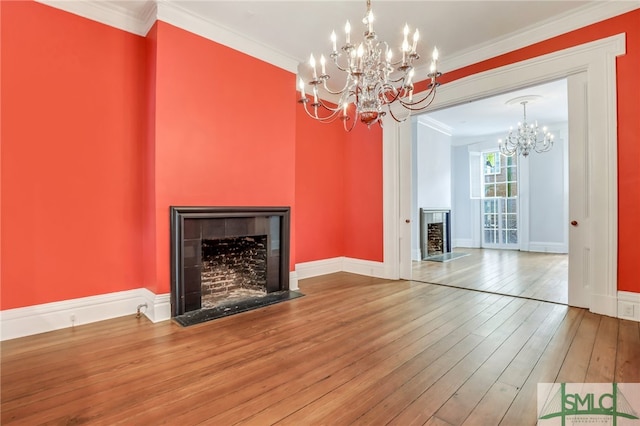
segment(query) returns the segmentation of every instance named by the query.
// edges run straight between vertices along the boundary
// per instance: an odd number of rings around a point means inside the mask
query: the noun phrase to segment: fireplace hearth
[[[299,293],[289,291],[289,219],[290,209],[286,207],[178,207],[172,206],[170,210],[171,218],[171,296],[172,316],[179,324],[188,325],[299,297]]]

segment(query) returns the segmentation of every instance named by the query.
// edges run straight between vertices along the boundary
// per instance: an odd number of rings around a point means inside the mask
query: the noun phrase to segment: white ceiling
[[[436,44],[444,57],[458,54],[474,46],[488,42],[567,14],[596,2],[589,1],[406,1],[372,0],[372,8],[375,17],[374,28],[380,39],[388,41],[392,47],[400,48],[402,40],[402,28],[406,22],[412,30],[418,27],[423,38],[419,46],[425,58]],[[311,53],[331,53],[330,33],[334,29],[340,41],[344,41],[344,28],[347,18],[352,23],[352,37],[360,39],[365,28],[361,21],[366,12],[366,0],[336,1],[199,1],[181,0],[180,6],[221,26],[260,42],[269,47],[291,56],[298,61],[306,61]]]
[[[307,72],[309,53],[329,55],[331,48],[330,34],[333,29],[338,36],[338,45],[344,42],[344,25],[348,18],[352,26],[352,42],[360,40],[365,29],[362,20],[366,12],[366,0],[329,1],[325,0],[252,1],[188,0],[36,0],[44,3],[139,34],[144,35],[155,19],[160,19],[240,50],[293,72]],[[417,65],[416,81],[428,69],[430,53],[436,45],[442,58],[438,69],[444,73],[584,26],[597,21],[640,7],[640,0],[578,0],[558,1],[554,0],[468,1],[444,0],[425,1],[371,0],[375,19],[374,28],[379,38],[398,50],[402,40],[402,28],[406,22],[412,30],[420,29],[418,52],[423,59]],[[482,100],[443,111],[433,112],[433,118],[451,127],[456,137],[491,133],[518,119],[521,105],[505,106],[504,100],[519,95],[515,93],[488,100]],[[544,99],[529,106],[532,115],[536,113],[539,122],[566,122],[566,111],[559,107],[566,92],[554,85],[524,90],[522,94],[541,94]],[[269,84],[257,77],[251,84]]]
[[[523,121],[523,106],[519,103],[510,104],[508,101],[524,96],[539,96],[539,98],[527,102],[527,122],[532,123],[537,121],[540,126],[568,122],[568,110],[567,87],[566,79],[552,82],[495,96],[424,114],[418,117],[418,121],[425,121],[424,118],[431,119],[449,128],[455,145],[474,142],[473,138],[480,136],[507,133],[510,127],[516,127],[518,122]]]
[[[406,22],[413,32],[416,27],[420,30],[419,53],[424,59],[429,58],[433,47],[437,46],[443,59],[441,65],[457,65],[446,59],[457,56],[463,57],[476,49],[525,31],[532,31],[577,12],[586,10],[599,2],[586,1],[392,1],[372,0],[372,8],[375,18],[374,27],[379,39],[387,41],[392,48],[399,48],[402,41],[402,28]],[[180,6],[232,32],[240,34],[284,55],[290,56],[299,63],[298,72],[304,75],[308,70],[307,60],[312,52],[317,59],[322,52],[327,57],[331,50],[330,34],[333,29],[338,36],[338,47],[344,40],[344,26],[348,18],[352,26],[352,40],[360,40],[365,29],[362,19],[366,11],[366,1],[195,1],[181,0]],[[567,121],[565,82],[551,84],[462,105],[433,113],[431,117],[450,127],[454,137],[459,138],[496,133],[515,125],[522,116],[522,105],[505,106],[505,101],[521,95],[538,95],[542,98],[528,106],[532,118],[535,114],[539,122],[550,123]],[[335,88],[341,85],[340,79],[331,79]]]

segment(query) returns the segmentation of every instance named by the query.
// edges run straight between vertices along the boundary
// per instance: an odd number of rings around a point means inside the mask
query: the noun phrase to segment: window
[[[482,198],[482,207],[483,247],[502,248],[516,248],[518,243],[518,183],[517,179],[518,171],[517,157],[507,157],[496,151],[482,153],[481,158],[482,164],[481,168],[483,185]]]

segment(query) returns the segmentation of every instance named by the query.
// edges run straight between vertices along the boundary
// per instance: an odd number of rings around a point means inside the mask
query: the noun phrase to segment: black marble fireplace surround
[[[185,207],[171,206],[170,210],[171,222],[171,295],[172,317],[182,325],[188,325],[301,296],[289,291],[290,207]]]

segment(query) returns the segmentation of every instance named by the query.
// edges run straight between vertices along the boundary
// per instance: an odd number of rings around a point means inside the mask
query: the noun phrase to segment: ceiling
[[[36,0],[44,3],[142,35],[146,33],[155,19],[160,19],[207,37],[288,70],[303,74],[309,71],[308,59],[311,52],[318,58],[322,52],[327,58],[331,50],[330,34],[334,29],[338,37],[338,47],[344,43],[344,26],[348,18],[352,27],[352,43],[360,40],[365,29],[362,20],[366,12],[366,0],[327,1],[323,0],[252,1],[154,0]],[[423,59],[416,66],[416,81],[428,72],[430,53],[435,45],[440,52],[439,70],[443,73],[535,43],[609,17],[640,7],[640,0],[584,1],[577,0],[447,1],[427,1],[371,0],[372,8],[375,17],[374,28],[376,34],[398,52],[402,39],[402,28],[406,22],[413,33],[415,27],[421,31],[417,50]],[[490,99],[477,101],[447,110],[434,112],[432,117],[450,127],[455,137],[493,133],[519,118],[521,105],[507,106],[505,100],[522,94],[543,96],[542,100],[530,106],[531,114],[535,112],[539,121],[550,122],[566,121],[566,108],[561,108],[563,95],[566,103],[566,92],[552,84]],[[336,86],[339,78],[330,79]]]
[[[426,58],[436,44],[444,57],[456,55],[470,48],[571,13],[594,2],[584,1],[394,1],[372,0],[372,8],[375,17],[374,28],[380,39],[388,41],[392,47],[399,48],[402,41],[402,28],[406,22],[411,29],[419,28],[422,40],[419,44],[419,53]],[[347,19],[351,21],[353,38],[365,31],[362,19],[366,12],[366,0],[336,1],[194,1],[184,0],[179,2],[180,6],[219,25],[248,37],[294,58],[299,62],[308,60],[310,54],[330,53],[331,48],[330,35],[333,29],[338,36],[338,44],[344,40],[344,27]]]
[[[525,96],[536,97],[527,102],[527,120],[529,124],[537,121],[540,126],[568,122],[568,112],[567,83],[564,79],[491,97],[424,114],[418,117],[418,121],[435,120],[441,129],[444,126],[453,137],[453,144],[462,144],[475,142],[474,137],[507,133],[510,127],[516,127],[518,122],[523,121],[523,107],[518,101],[511,103],[509,101]]]

